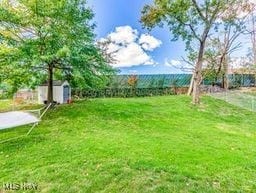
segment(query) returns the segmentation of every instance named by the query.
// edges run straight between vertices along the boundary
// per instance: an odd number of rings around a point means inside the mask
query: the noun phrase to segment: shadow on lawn
[[[90,101],[91,100],[83,101],[78,101],[70,105],[65,105],[57,106],[46,115],[46,120],[51,121],[56,120],[60,118],[74,121],[77,119],[84,118],[84,119],[92,116],[96,116],[101,119],[105,120],[112,119],[120,119],[135,118],[141,115],[142,113],[151,112],[155,105],[148,103],[142,103],[133,99],[124,99],[127,101],[120,101],[122,102],[115,101],[109,102],[110,99],[104,100],[96,100]]]
[[[7,137],[5,138],[1,138],[0,145],[1,152],[2,151],[9,151],[13,153],[14,153],[30,146],[47,141],[47,137],[43,135],[30,135],[26,136],[26,134],[22,134],[18,135],[17,134],[14,136]]]

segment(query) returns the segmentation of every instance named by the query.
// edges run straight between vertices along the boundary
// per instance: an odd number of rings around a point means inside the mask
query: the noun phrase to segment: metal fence
[[[98,89],[86,89],[82,90],[78,89],[73,89],[73,95],[82,98],[89,98],[112,97],[137,97],[152,96],[165,95],[182,94],[186,93],[188,87],[189,87],[192,76],[191,74],[160,74],[158,75],[121,75],[113,76],[109,84],[106,88]],[[229,82],[229,86],[233,88],[236,87],[247,87],[256,85],[256,80],[255,75],[241,74],[232,74],[228,76]],[[202,81],[202,85],[208,86],[213,84],[213,81],[205,79]],[[136,77],[136,84],[132,86],[128,83],[131,76]],[[219,79],[214,83],[221,85],[221,80]]]
[[[137,88],[156,88],[173,87],[178,86],[176,87],[181,87],[188,86],[193,75],[189,74],[157,74],[155,75],[135,75],[137,79],[136,89]],[[133,75],[118,75],[113,77],[110,83],[109,87],[116,88],[118,88],[129,87],[128,82],[129,78]]]
[[[230,91],[215,93],[210,93],[209,95],[213,97],[227,102],[235,106],[236,106],[252,111],[256,112],[256,96],[255,92],[249,93],[251,92],[245,92],[242,90],[230,90]]]
[[[254,74],[230,74],[229,77],[229,83],[231,86],[240,87],[247,87],[256,86],[256,75]]]
[[[136,75],[136,77],[138,81],[136,87],[139,88],[151,88],[172,87],[185,87],[189,86],[192,76],[192,74],[161,74],[157,75]],[[256,86],[256,75],[252,74],[229,74],[228,77],[229,85],[232,87],[245,87]],[[127,85],[128,79],[132,76],[130,75],[118,75],[114,77],[113,76],[111,83],[110,82],[110,87],[114,87],[118,88],[123,87],[128,87],[128,83]],[[204,79],[202,82],[203,85],[212,85],[213,81],[213,80],[208,79]],[[221,79],[216,79],[215,83],[219,84],[223,81]]]

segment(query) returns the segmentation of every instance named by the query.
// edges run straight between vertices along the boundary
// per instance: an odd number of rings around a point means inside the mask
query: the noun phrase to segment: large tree
[[[195,64],[191,85],[193,98],[192,102],[195,104],[200,104],[200,86],[202,79],[202,73],[203,63],[205,51],[206,42],[210,36],[211,31],[215,31],[222,20],[228,17],[229,23],[233,15],[236,15],[240,8],[244,8],[238,6],[244,3],[244,2],[240,0],[205,0],[201,1],[193,0],[154,0],[154,3],[151,5],[147,5],[143,8],[141,20],[144,25],[150,29],[156,26],[162,26],[166,23],[174,37],[173,40],[176,40],[180,38],[186,43],[186,50],[190,51],[195,49],[196,46],[198,48]]]
[[[1,54],[0,64],[2,68],[0,68],[1,79],[18,79],[26,84],[29,82],[48,79],[48,103],[53,103],[53,80],[55,75],[62,78],[68,78],[74,85],[82,87],[100,84],[104,82],[105,75],[113,72],[112,68],[107,64],[106,59],[99,48],[95,45],[93,30],[94,26],[91,21],[93,17],[93,12],[86,5],[85,0],[26,0],[2,0],[0,3],[0,56]],[[15,69],[18,75],[15,75],[11,69]]]
[[[252,60],[252,62],[255,68],[256,64],[256,1],[255,3],[251,3],[251,11],[252,9],[250,16],[248,20],[248,26],[247,33],[249,33],[251,41],[252,48],[250,50],[250,56]]]
[[[228,84],[229,62],[230,55],[234,52],[238,50],[242,45],[241,40],[239,40],[239,38],[246,29],[244,25],[248,15],[241,16],[243,17],[237,15],[237,18],[235,22],[232,18],[230,23],[226,21],[224,25],[221,30],[208,40],[206,44],[206,48],[204,60],[205,60],[206,67],[205,71],[215,76],[215,80],[216,80],[221,77],[222,81],[222,86],[224,89],[228,89],[229,85]]]

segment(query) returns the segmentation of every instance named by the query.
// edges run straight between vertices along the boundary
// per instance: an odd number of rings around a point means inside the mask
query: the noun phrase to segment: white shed
[[[58,103],[60,104],[67,103],[71,100],[71,88],[69,83],[67,82],[69,81],[53,81],[53,100]],[[39,85],[38,88],[38,100],[39,104],[43,104],[47,101],[48,91],[48,83],[44,83],[46,84]]]

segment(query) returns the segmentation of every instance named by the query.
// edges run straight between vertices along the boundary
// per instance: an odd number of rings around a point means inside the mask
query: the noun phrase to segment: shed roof
[[[67,82],[64,80],[54,80],[53,82],[53,86],[61,86],[65,83],[63,82]],[[48,82],[46,82],[40,85],[38,86],[48,86]]]

